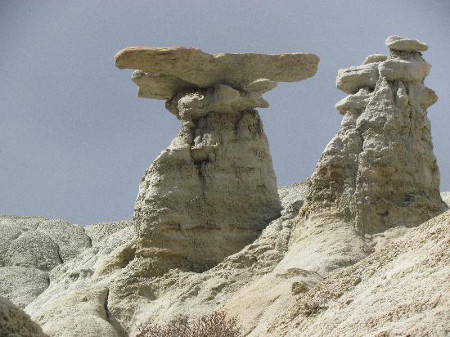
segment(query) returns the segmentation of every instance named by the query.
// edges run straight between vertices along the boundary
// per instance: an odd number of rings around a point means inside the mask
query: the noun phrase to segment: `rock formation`
[[[420,41],[391,36],[385,41],[390,51],[389,57],[374,55],[368,56],[362,65],[339,70],[336,83],[338,88],[350,95],[335,105],[343,117],[340,131],[327,146],[311,179],[311,187],[304,211],[308,214],[333,210],[352,220],[356,229],[363,234],[376,232],[400,225],[415,226],[443,212],[446,208],[439,194],[439,172],[431,140],[430,122],[427,116],[427,108],[436,102],[437,97],[434,91],[424,85],[424,79],[429,73],[431,67],[422,57],[421,51],[425,51],[428,47]]]
[[[272,336],[446,336],[450,330],[450,295],[448,267],[450,263],[450,211],[423,222],[448,208],[438,194],[439,177],[432,147],[426,109],[437,97],[422,84],[429,67],[419,53],[427,48],[423,42],[391,36],[387,41],[391,56],[370,55],[361,66],[339,71],[337,86],[351,95],[336,105],[344,116],[341,129],[326,148],[313,175],[306,183],[290,185],[273,192],[274,180],[267,145],[255,107],[265,105],[260,94],[274,85],[273,81],[302,78],[299,74],[282,75],[287,70],[278,63],[304,57],[212,55],[189,49],[132,49],[119,54],[118,66],[125,67],[146,63],[133,77],[140,87],[140,95],[167,100],[167,106],[183,123],[181,133],[153,164],[142,181],[136,207],[135,229],[131,221],[97,224],[83,228],[63,222],[38,218],[0,216],[0,295],[21,306],[52,337],[137,336],[138,326],[149,322],[163,324],[180,314],[188,314],[192,319],[219,310],[237,316],[246,337]],[[16,322],[21,322],[19,336],[43,336],[42,331],[19,310],[0,298],[0,335],[17,328]],[[259,57],[272,66],[268,72],[257,72],[253,61]],[[247,59],[246,66],[233,73],[234,59]],[[449,201],[449,192],[444,192],[441,197]],[[257,156],[261,148],[266,156]],[[201,220],[202,231],[195,226]],[[247,239],[252,241],[241,249]]]
[[[139,85],[138,96],[147,98],[166,99],[166,108],[182,121],[182,129],[166,150],[162,152],[147,171],[141,182],[135,206],[134,219],[138,241],[137,258],[142,257],[152,261],[149,266],[157,275],[173,267],[183,268],[187,270],[203,271],[220,262],[227,256],[238,251],[253,240],[269,222],[279,216],[281,208],[268,144],[261,120],[255,108],[269,106],[261,95],[275,87],[278,81],[299,81],[315,74],[319,58],[314,55],[301,53],[274,55],[250,54],[207,54],[197,49],[180,47],[162,48],[131,47],[120,51],[116,56],[116,65],[120,68],[136,69],[131,78]]]
[[[24,312],[8,300],[0,296],[0,336],[5,337],[49,337],[45,334],[44,334],[40,326],[31,320],[29,316]]]
[[[337,103],[336,107],[343,117],[339,132],[328,144],[310,179],[309,193],[302,211],[303,215],[293,240],[299,244],[297,253],[302,252],[298,257],[302,267],[325,271],[357,261],[371,250],[368,240],[374,234],[398,226],[415,226],[443,212],[448,208],[439,195],[439,172],[431,141],[430,122],[427,116],[427,108],[437,101],[436,93],[424,85],[424,80],[432,67],[422,58],[421,52],[428,48],[423,42],[392,36],[385,40],[391,54],[387,57],[379,54],[367,56],[362,65],[339,70],[336,82],[337,87],[350,95]],[[324,239],[320,249],[308,243],[308,235],[323,235]]]
[[[49,286],[49,272],[56,266],[68,261],[90,246],[90,240],[83,228],[61,220],[50,220],[40,217],[0,216],[0,223],[0,270],[0,295],[9,299],[14,299],[15,304],[22,309]]]

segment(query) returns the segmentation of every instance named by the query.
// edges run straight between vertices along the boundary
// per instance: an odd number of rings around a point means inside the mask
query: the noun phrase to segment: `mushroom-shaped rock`
[[[209,268],[253,241],[268,223],[279,216],[281,207],[267,139],[263,129],[262,122],[255,108],[269,106],[260,95],[274,88],[281,81],[289,82],[302,80],[315,75],[319,59],[316,55],[301,53],[272,55],[256,54],[208,54],[198,49],[181,47],[159,48],[131,47],[120,51],[116,56],[116,65],[120,68],[136,69],[131,79],[139,86],[138,96],[166,100],[166,108],[182,121],[182,129],[166,150],[154,161],[142,179],[135,205],[134,220],[138,241],[135,259],[145,259],[152,275],[163,273],[172,267],[200,271]]]
[[[428,45],[422,41],[413,39],[405,38],[396,35],[392,35],[387,38],[385,42],[386,46],[391,50],[402,51],[424,51],[428,50]]]

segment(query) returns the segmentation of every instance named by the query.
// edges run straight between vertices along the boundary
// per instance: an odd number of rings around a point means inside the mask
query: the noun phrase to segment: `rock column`
[[[437,97],[434,91],[424,85],[424,80],[432,68],[422,57],[422,52],[429,48],[421,41],[391,36],[385,41],[390,53],[388,57],[381,55],[369,55],[361,65],[339,70],[337,78],[337,87],[350,95],[335,105],[343,117],[340,130],[327,146],[310,181],[310,190],[303,212],[309,216],[324,212],[328,212],[353,223],[356,230],[362,234],[375,233],[398,225],[415,226],[433,217],[447,209],[439,193],[439,171],[433,151],[427,108],[436,102]]]
[[[139,240],[137,256],[152,261],[150,267],[158,274],[172,267],[196,271],[208,269],[253,241],[267,224],[278,216],[281,208],[269,147],[260,117],[255,108],[269,106],[261,95],[275,87],[278,81],[298,81],[313,75],[317,67],[318,59],[315,55],[303,53],[275,55],[247,54],[208,54],[193,48],[174,47],[170,48],[127,48],[116,55],[116,65],[121,68],[135,68],[132,78],[139,86],[138,96],[166,100],[166,108],[182,122],[181,132],[153,163],[142,178],[135,206],[134,220],[136,232]]]

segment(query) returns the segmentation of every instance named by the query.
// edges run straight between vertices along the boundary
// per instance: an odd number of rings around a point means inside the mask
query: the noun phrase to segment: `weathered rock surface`
[[[15,303],[18,307],[23,308],[30,303],[49,286],[50,280],[47,272],[34,268],[15,266],[9,266],[7,267],[0,267],[0,296],[5,297]]]
[[[182,313],[197,317],[215,310],[224,310],[238,316],[246,336],[321,336],[325,334],[348,335],[370,335],[385,331],[387,335],[426,335],[427,327],[432,327],[431,335],[445,335],[449,304],[448,275],[446,271],[450,258],[447,241],[450,237],[450,216],[448,212],[417,228],[397,227],[374,235],[371,241],[376,242],[373,253],[356,264],[338,269],[324,277],[312,271],[290,266],[286,262],[288,256],[294,266],[300,255],[290,254],[289,240],[307,190],[305,184],[296,184],[280,189],[283,207],[282,216],[268,225],[257,240],[236,254],[230,256],[217,266],[203,273],[196,273],[173,270],[159,277],[144,276],[137,278],[135,268],[140,269],[136,262],[101,277],[95,277],[95,271],[101,264],[91,262],[97,258],[88,251],[51,272],[56,276],[51,285],[27,310],[45,329],[50,336],[78,337],[81,331],[89,336],[90,331],[97,333],[135,336],[139,324],[148,321],[163,323]],[[125,228],[108,238],[100,246],[110,246],[109,253],[97,254],[98,261],[119,250],[130,238],[120,234]],[[80,330],[82,321],[88,322],[91,330]],[[94,273],[79,274],[81,270],[93,269]],[[318,245],[322,239],[320,235],[315,238]],[[77,308],[69,312],[68,307]]]
[[[273,322],[264,336],[322,336],[326,335],[337,336],[447,336],[450,331],[450,288],[448,266],[450,262],[450,211],[438,216],[414,229],[408,228],[406,234],[398,239],[394,239],[365,259],[352,266],[337,270],[328,276],[325,280],[297,298],[296,303]]]
[[[4,298],[0,297],[0,336],[5,337],[49,337],[45,334],[44,334],[40,326],[31,320],[29,316],[24,312],[8,300]]]
[[[388,79],[380,70],[392,60],[424,65],[418,50],[399,50],[398,43],[389,56],[371,55],[363,62],[377,71],[375,84],[367,85],[364,67],[340,72],[342,86],[352,93],[336,105],[343,118],[340,131],[327,146],[312,177],[304,184],[293,184],[272,193],[262,192],[262,182],[275,189],[266,141],[256,111],[242,107],[263,104],[260,97],[223,83],[175,94],[167,103],[167,108],[183,122],[181,133],[152,165],[142,180],[136,205],[135,226],[129,221],[88,226],[83,232],[91,244],[81,249],[73,259],[63,258],[54,268],[40,249],[32,249],[27,260],[10,253],[23,246],[21,238],[49,237],[59,252],[69,243],[71,235],[78,237],[72,227],[39,226],[43,218],[0,217],[0,225],[6,234],[0,238],[0,271],[18,272],[10,277],[0,277],[0,290],[6,285],[11,299],[24,305],[41,290],[19,291],[28,282],[24,277],[15,288],[11,278],[29,273],[28,279],[49,275],[50,286],[27,305],[26,310],[51,337],[100,336],[135,336],[139,325],[147,322],[164,323],[180,314],[187,314],[194,318],[220,309],[237,316],[246,336],[444,336],[450,334],[450,295],[448,266],[450,262],[450,211],[437,216],[448,208],[448,191],[439,196],[439,174],[433,153],[426,109],[438,99],[433,91],[425,87],[421,75],[410,81],[404,81],[410,70],[398,68],[397,80]],[[274,80],[252,81],[252,93],[263,93],[274,86]],[[276,202],[259,209],[273,195]],[[249,227],[259,234],[245,236]],[[267,214],[276,209],[273,221]],[[204,226],[195,228],[203,220]]]
[[[194,317],[222,308],[236,314],[249,315],[246,319],[246,329],[250,331],[257,327],[262,330],[264,326],[258,323],[261,319],[268,322],[268,318],[292,301],[291,291],[301,292],[314,285],[322,279],[317,273],[294,269],[279,268],[271,275],[266,275],[272,272],[286,252],[293,221],[302,205],[306,190],[304,184],[294,184],[279,190],[283,207],[282,216],[265,228],[259,238],[240,252],[230,256],[217,266],[203,273],[186,272],[178,269],[171,270],[158,278],[146,272],[145,259],[124,259],[129,264],[113,269],[104,275],[98,272],[110,260],[114,260],[128,245],[133,236],[132,227],[126,227],[107,237],[95,247],[88,249],[76,258],[51,270],[51,286],[26,308],[51,336],[78,336],[75,332],[84,312],[98,329],[106,329],[108,323],[120,335],[125,330],[130,336],[134,335],[139,324],[149,319],[159,322],[163,322],[182,313],[188,312]],[[258,301],[241,302],[243,296],[260,296],[260,291],[270,289],[271,296],[263,297]],[[87,296],[87,303],[77,304],[86,292],[104,294],[108,288],[107,301],[101,296]],[[81,305],[86,306],[86,310],[74,310],[71,314],[65,307],[77,307]],[[96,309],[103,302],[106,306],[106,320],[104,313]],[[66,327],[65,334],[60,333],[62,325]],[[99,316],[95,323],[92,316]]]
[[[0,237],[0,265],[7,266],[18,265],[32,267],[48,271],[58,264],[71,259],[90,246],[90,239],[85,233],[82,227],[60,220],[51,220],[39,217],[0,216],[0,231],[5,234]]]
[[[23,308],[30,303],[49,286],[48,272],[58,265],[71,259],[90,246],[90,239],[85,233],[82,227],[59,220],[51,220],[39,217],[0,216],[0,260],[0,296],[6,297],[21,308]]]
[[[130,47],[120,51],[115,57],[115,63],[118,68],[136,69],[140,71],[133,73],[133,79],[139,86],[138,96],[159,99],[169,99],[177,93],[184,91],[191,91],[213,87],[218,84],[224,84],[241,91],[253,92],[255,88],[253,82],[261,79],[265,79],[275,82],[291,82],[300,81],[310,77],[316,73],[319,59],[316,55],[304,53],[293,53],[273,55],[251,53],[239,54],[222,53],[218,54],[209,54],[195,48],[177,47],[160,48],[140,47]]]
[[[116,67],[136,69],[131,78],[139,85],[139,96],[167,99],[166,108],[182,121],[182,130],[166,150],[155,160],[142,179],[135,205],[134,219],[138,240],[136,248],[129,247],[126,254],[146,259],[149,273],[161,274],[174,267],[196,271],[203,271],[221,262],[226,256],[235,253],[254,240],[271,221],[279,216],[281,208],[268,144],[258,112],[253,108],[269,106],[261,95],[274,88],[279,81],[299,81],[314,75],[319,59],[316,55],[299,53],[274,55],[252,54],[208,54],[197,49],[180,47],[160,48],[131,47],[120,51],[116,56]]]
[[[428,45],[422,41],[400,37],[401,36],[392,35],[387,38],[385,42],[386,46],[391,50],[402,51],[425,51],[428,49]]]
[[[439,195],[439,171],[433,151],[430,129],[426,108],[435,101],[434,92],[422,83],[430,68],[417,50],[391,49],[389,57],[385,61],[380,57],[372,58],[380,61],[339,71],[337,83],[340,90],[354,94],[338,102],[337,107],[343,118],[339,132],[327,146],[310,180],[309,192],[302,211],[303,215],[292,235],[290,252],[298,256],[297,267],[326,273],[338,267],[352,264],[367,255],[372,250],[372,235],[399,226],[415,226],[449,209]],[[319,237],[324,237],[318,247],[314,243]],[[369,68],[378,74],[367,76]],[[367,78],[378,78],[370,83]]]
[[[108,288],[98,288],[96,289],[85,289],[74,292],[55,301],[47,308],[43,314],[36,316],[36,319],[41,323],[44,330],[49,336],[68,337],[75,336],[92,337],[107,336],[118,337],[119,335],[113,326],[109,323],[107,310]]]
[[[92,277],[96,271],[104,269],[104,265],[109,265],[108,261],[112,259],[116,251],[120,251],[122,246],[128,244],[134,238],[134,231],[130,220],[112,223],[101,223],[86,227],[86,232],[94,235],[92,238],[93,246],[80,253],[76,258],[56,267],[49,273],[50,285],[38,298],[27,306],[27,312],[34,316],[45,311],[47,305],[51,304],[60,297],[68,295],[77,290],[87,287]],[[109,233],[109,235],[104,234]]]
[[[90,225],[84,227],[85,233],[90,237],[92,247],[100,247],[111,238],[114,234],[123,230],[127,228],[132,228],[133,224],[131,220],[125,220],[127,221],[122,221],[106,223],[101,223]]]

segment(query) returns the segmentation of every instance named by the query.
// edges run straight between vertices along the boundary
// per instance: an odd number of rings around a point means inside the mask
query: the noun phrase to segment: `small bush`
[[[140,326],[139,332],[135,337],[238,337],[242,336],[240,327],[236,317],[227,317],[226,313],[222,311],[216,311],[211,314],[202,316],[196,320],[190,322],[188,316],[184,315],[181,315],[175,318],[164,325],[159,325],[151,322]]]

